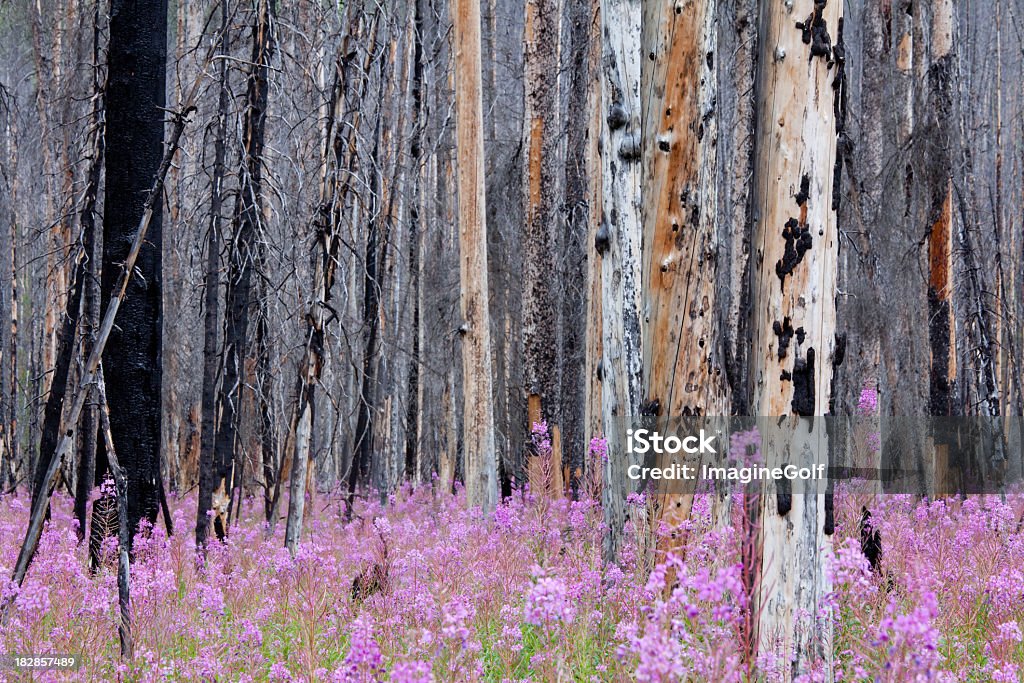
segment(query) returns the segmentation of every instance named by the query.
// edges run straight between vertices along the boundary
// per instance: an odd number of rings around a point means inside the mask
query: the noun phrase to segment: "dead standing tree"
[[[598,371],[602,384],[602,422],[609,449],[605,466],[603,496],[604,519],[607,526],[605,558],[613,562],[621,546],[627,511],[626,507],[629,457],[624,451],[626,419],[640,409],[641,397],[641,163],[641,124],[640,81],[641,17],[640,4],[631,0],[602,0],[601,7],[603,45],[601,93],[602,122],[600,136],[602,191],[601,221],[594,238],[595,250],[600,258],[601,272],[602,355]]]
[[[104,354],[112,433],[130,481],[129,518],[133,535],[143,518],[154,523],[159,510],[161,425],[162,349],[162,197],[157,193],[147,205],[148,194],[166,156],[164,115],[166,78],[167,0],[112,1],[107,64],[104,227],[101,292],[102,303],[109,309],[118,291],[119,280],[129,256],[141,218],[148,215],[146,239],[135,255],[136,274],[126,285],[117,326],[110,331]],[[97,463],[98,477],[105,470]]]
[[[305,347],[297,381],[297,401],[291,427],[294,437],[294,450],[291,467],[289,505],[285,538],[286,547],[294,553],[301,538],[316,399],[315,391],[322,375],[324,360],[324,334],[326,325],[337,316],[330,303],[342,240],[340,229],[346,204],[351,188],[350,170],[355,159],[360,110],[357,105],[365,95],[379,28],[378,14],[369,19],[351,4],[346,19],[346,32],[338,53],[324,136],[321,200],[314,227],[316,232],[316,248],[313,255],[313,296],[306,317]],[[275,485],[270,522],[272,529],[276,521],[282,468]],[[360,54],[352,47],[361,40],[367,40],[362,61],[355,59]],[[349,485],[355,481],[356,467],[354,462]]]
[[[106,309],[91,353],[85,364],[69,410],[64,417],[60,440],[54,453],[50,455],[41,493],[33,503],[28,528],[12,574],[12,581],[20,587],[42,535],[45,512],[50,500],[62,462],[69,456],[74,445],[78,424],[89,394],[98,381],[98,368],[119,311],[125,298],[127,289],[153,217],[153,207],[159,196],[189,114],[194,108],[192,104],[198,85],[198,80],[186,102],[186,109],[174,115],[172,128],[158,172],[144,204],[144,209],[111,299]],[[4,602],[2,609],[5,618],[13,597]]]
[[[240,186],[233,219],[233,233],[230,244],[225,317],[225,335],[221,361],[222,379],[217,401],[219,420],[213,455],[213,476],[201,472],[200,515],[212,508],[214,528],[221,541],[227,532],[229,514],[236,490],[241,484],[242,453],[239,432],[246,379],[245,363],[249,346],[249,322],[252,305],[252,283],[255,267],[263,260],[259,257],[263,203],[263,168],[270,66],[273,47],[273,1],[256,0],[252,32],[252,54],[247,82],[243,134],[243,162],[240,171]]]
[[[93,16],[93,97],[90,126],[90,145],[92,156],[88,169],[86,186],[79,221],[81,226],[84,257],[87,261],[80,326],[81,345],[80,358],[88,358],[95,343],[95,339],[100,320],[100,274],[96,265],[100,262],[96,230],[97,225],[100,183],[103,169],[105,125],[104,118],[103,86],[100,59],[101,10],[103,3],[97,1]],[[77,474],[74,510],[79,523],[78,534],[81,541],[86,533],[87,504],[95,483],[95,475],[99,416],[96,406],[88,405],[83,414],[81,428],[82,432]]]
[[[769,444],[764,455],[769,467],[798,458],[808,443],[815,453],[827,453],[827,436],[807,418],[828,413],[836,345],[835,327],[838,238],[833,177],[836,156],[837,122],[842,113],[832,95],[834,83],[843,76],[842,5],[838,1],[810,0],[797,3],[790,14],[783,2],[762,6],[759,146],[755,168],[757,220],[755,242],[759,255],[753,274],[752,307],[752,407],[762,416],[789,416],[781,429],[761,437]],[[829,589],[824,561],[831,542],[831,516],[822,494],[792,494],[772,482],[762,499],[760,537],[761,561],[751,608],[757,619],[755,640],[761,652],[778,652],[793,665],[785,670],[787,678],[805,673],[821,661],[831,670],[830,620],[816,620]]]
[[[457,122],[457,172],[460,276],[461,286],[460,309],[463,321],[461,327],[464,385],[463,389],[464,407],[463,446],[467,500],[470,507],[480,507],[487,513],[497,505],[498,489],[493,410],[490,321],[489,317],[484,153],[483,133],[480,0],[454,0],[452,10],[455,53],[455,107]]]
[[[219,308],[221,228],[225,169],[227,127],[230,92],[228,76],[229,24],[227,0],[220,0],[221,23],[218,50],[218,75],[219,79],[217,121],[215,133],[213,175],[211,179],[210,218],[207,238],[206,269],[204,280],[204,316],[203,379],[201,399],[201,414],[199,484],[196,527],[196,547],[201,548],[205,545],[210,523],[208,511],[213,509],[213,491],[217,487],[214,452],[218,422],[217,389],[220,372],[218,348],[219,334]]]
[[[729,277],[729,264],[719,260],[718,150],[716,57],[718,40],[717,3],[703,0],[682,5],[675,3],[647,3],[644,30],[643,84],[642,89],[643,123],[644,198],[643,285],[645,319],[643,343],[644,392],[649,403],[656,403],[665,416],[691,415],[721,417],[731,413],[731,398],[722,358],[723,332],[717,298],[719,276]],[[672,530],[661,542],[663,552],[678,551],[684,542],[680,526],[689,516],[693,499],[692,492],[658,496],[658,514]],[[715,513],[722,523],[728,523],[728,501],[722,501]]]
[[[523,125],[525,222],[523,228],[524,273],[522,303],[523,359],[527,397],[527,434],[532,423],[547,420],[552,434],[555,489],[562,490],[561,409],[564,330],[562,316],[564,289],[558,260],[564,249],[559,211],[560,187],[560,141],[563,136],[559,123],[559,56],[562,8],[560,0],[527,0],[525,9],[524,62],[524,112]]]

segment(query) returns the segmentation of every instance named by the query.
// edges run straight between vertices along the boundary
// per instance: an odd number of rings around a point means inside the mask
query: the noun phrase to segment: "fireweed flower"
[[[383,680],[384,660],[378,644],[374,638],[372,625],[366,620],[359,618],[353,622],[350,634],[350,648],[342,667],[334,673],[336,680],[367,682]],[[339,674],[343,677],[338,678]]]
[[[212,542],[204,563],[196,563],[192,535],[183,531],[167,538],[160,525],[140,537],[142,550],[131,567],[136,659],[122,664],[117,654],[117,586],[114,564],[90,573],[86,546],[77,544],[70,499],[58,493],[37,555],[21,591],[4,582],[3,594],[16,598],[7,626],[0,627],[0,652],[64,651],[92,653],[77,675],[86,680],[336,680],[340,681],[551,680],[560,672],[573,679],[731,681],[740,679],[743,629],[750,612],[742,574],[743,528],[714,528],[707,496],[697,495],[684,548],[652,569],[645,498],[635,495],[622,551],[612,564],[603,562],[603,521],[597,501],[570,502],[559,495],[540,504],[520,490],[501,503],[490,520],[468,511],[461,488],[456,494],[402,488],[385,507],[375,500],[355,499],[351,519],[337,514],[344,507],[326,494],[310,511],[310,530],[294,558],[283,548],[283,527],[266,537],[260,500],[245,499],[227,543]],[[817,620],[831,619],[839,680],[1019,680],[1024,657],[1024,535],[1016,527],[1024,498],[1008,493],[1006,503],[977,498],[928,502],[909,496],[882,496],[872,506],[872,523],[880,532],[885,550],[880,570],[871,569],[860,550],[858,498],[836,489],[836,533],[828,566],[833,588]],[[0,570],[9,577],[29,512],[23,500],[7,495],[0,502]],[[752,677],[774,681],[789,662],[785,653],[762,652]],[[172,516],[184,530],[195,515],[195,496],[171,497]],[[742,520],[743,494],[733,496],[733,519]],[[381,571],[353,592],[356,576]]]
[[[564,581],[560,578],[541,575],[527,594],[524,612],[524,618],[526,622],[535,626],[548,626],[560,621],[571,624],[574,614],[574,610],[568,599],[568,590]]]
[[[395,665],[390,674],[390,681],[393,683],[433,683],[435,679],[433,675],[430,663],[421,661],[412,661],[410,662],[402,662]]]

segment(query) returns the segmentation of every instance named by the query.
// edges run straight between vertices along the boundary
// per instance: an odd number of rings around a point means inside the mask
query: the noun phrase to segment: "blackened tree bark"
[[[215,442],[213,496],[214,526],[219,539],[224,537],[234,489],[239,483],[233,473],[239,447],[238,430],[242,409],[243,389],[246,381],[244,369],[246,354],[254,266],[258,261],[257,242],[262,210],[262,173],[265,136],[269,65],[272,47],[271,31],[272,7],[270,0],[259,0],[254,22],[252,56],[247,86],[246,107],[243,131],[243,167],[241,171],[241,185],[234,217],[234,232],[230,246],[223,362],[223,381],[219,394],[220,422]],[[203,491],[201,501],[210,493]]]
[[[83,297],[82,320],[79,328],[82,341],[81,357],[84,361],[91,354],[100,322],[100,276],[97,265],[100,261],[96,236],[100,182],[103,168],[104,144],[103,101],[99,59],[100,55],[100,3],[96,4],[93,17],[93,100],[91,126],[93,157],[89,166],[85,198],[80,217],[84,255],[86,263]],[[86,530],[87,503],[94,486],[98,440],[99,416],[96,405],[87,405],[82,415],[80,448],[78,457],[74,511],[79,524],[77,532],[80,541],[84,539]]]
[[[159,169],[163,155],[167,24],[167,0],[112,0],[108,52],[106,179],[103,252],[102,297],[104,309],[108,306],[144,210],[148,192]],[[113,439],[129,481],[128,522],[134,535],[142,518],[154,522],[159,509],[161,406],[161,250],[162,246],[161,203],[157,196],[145,244],[141,248],[118,318],[103,354]],[[107,470],[105,458],[97,468],[98,478]]]
[[[214,143],[214,163],[211,184],[210,218],[207,248],[204,301],[204,358],[200,444],[199,490],[196,530],[196,547],[201,548],[205,543],[209,528],[208,510],[212,509],[212,494],[217,482],[214,449],[217,425],[217,383],[220,375],[218,350],[219,332],[220,248],[221,212],[223,200],[223,183],[225,175],[225,143],[230,95],[226,59],[221,59],[218,64],[220,81],[217,124]],[[226,56],[229,50],[227,0],[221,0],[220,54]]]
[[[586,290],[588,230],[592,214],[598,211],[589,202],[590,185],[596,154],[592,154],[590,119],[593,115],[588,104],[591,82],[597,70],[592,53],[599,49],[592,41],[592,25],[597,3],[592,0],[571,0],[564,3],[562,72],[570,74],[566,79],[561,106],[564,113],[565,146],[564,159],[564,225],[561,268],[564,283],[562,310],[561,375],[563,383],[560,423],[563,434],[563,461],[574,481],[582,471],[587,442],[585,438],[586,324]]]
[[[551,423],[552,434],[561,428],[562,359],[561,307],[564,301],[564,284],[560,276],[559,259],[563,252],[558,206],[559,201],[561,134],[559,127],[559,85],[558,80],[561,3],[557,0],[528,0],[525,5],[526,15],[524,38],[524,111],[523,126],[525,218],[523,228],[524,275],[522,300],[523,356],[528,420],[530,424],[546,419]],[[560,453],[555,445],[556,480],[561,480]]]

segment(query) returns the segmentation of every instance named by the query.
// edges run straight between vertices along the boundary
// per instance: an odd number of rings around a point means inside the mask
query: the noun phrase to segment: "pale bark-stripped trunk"
[[[621,546],[626,513],[628,455],[624,452],[626,420],[639,410],[641,390],[641,253],[641,116],[640,95],[641,7],[632,0],[604,0],[601,4],[603,51],[601,110],[602,209],[601,224],[595,236],[595,248],[601,258],[603,356],[600,365],[604,432],[609,445],[604,481],[603,506],[608,531],[604,550],[606,559],[613,560]]]
[[[325,176],[323,197],[326,202],[319,218],[323,222],[318,227],[317,242],[318,250],[314,257],[314,270],[312,303],[306,317],[307,326],[305,351],[300,368],[294,434],[294,453],[290,476],[290,491],[285,541],[285,545],[293,555],[296,551],[302,533],[307,481],[307,473],[316,405],[315,390],[323,369],[324,357],[324,330],[328,311],[327,304],[337,261],[337,241],[334,197],[327,195],[336,191],[334,183],[336,176],[331,170]],[[337,108],[343,100],[336,87],[332,121],[338,121]],[[325,158],[330,152],[330,147],[325,144]],[[272,525],[277,513],[272,513],[271,520]],[[339,71],[337,82],[341,80]]]
[[[585,447],[594,437],[603,436],[601,370],[603,327],[601,265],[595,245],[595,241],[601,225],[603,195],[602,182],[602,161],[600,151],[602,117],[602,63],[603,59],[601,34],[602,26],[600,3],[595,3],[597,7],[589,27],[591,46],[588,69],[589,75],[587,98],[587,110],[590,114],[587,148],[587,176],[589,180],[587,199],[590,209],[588,217],[588,231],[585,245],[586,255],[586,309],[584,369],[584,401],[583,424]],[[594,463],[588,459],[583,466],[588,478],[590,467],[602,468],[604,463]]]
[[[644,112],[644,246],[643,261],[645,325],[643,339],[645,397],[657,402],[663,415],[675,417],[684,415],[727,416],[730,408],[729,388],[721,366],[722,339],[717,326],[718,227],[717,82],[714,65],[717,48],[716,3],[699,0],[690,3],[652,2],[646,6],[643,53],[654,57],[644,61],[642,96]],[[676,552],[684,540],[679,527],[688,518],[694,496],[691,492],[660,495],[658,516],[674,530],[662,539],[661,551]],[[720,265],[728,275],[728,262]]]
[[[463,384],[464,411],[463,440],[467,502],[472,507],[480,507],[487,513],[496,506],[498,495],[497,468],[494,431],[488,291],[487,246],[482,104],[481,27],[479,0],[453,0],[453,20],[455,55],[455,104],[457,123],[458,206],[460,277],[461,286],[460,309],[463,321],[461,328],[464,379]]]
[[[781,428],[761,436],[769,444],[764,454],[770,468],[785,459],[796,462],[806,443],[814,445],[810,452],[827,453],[827,437],[821,424],[812,431],[810,421],[801,417],[827,414],[835,350],[835,307],[838,246],[833,184],[839,100],[833,98],[833,84],[843,67],[842,41],[842,3],[805,0],[795,3],[791,14],[781,2],[762,7],[759,144],[756,166],[757,251],[753,283],[752,407],[762,416],[792,416]],[[816,494],[790,493],[770,482],[762,499],[760,536],[761,564],[751,611],[757,616],[756,641],[761,652],[776,652],[784,658],[786,679],[805,673],[820,661],[831,669],[830,619],[817,620],[829,588],[824,564],[832,541],[826,534],[825,496]]]

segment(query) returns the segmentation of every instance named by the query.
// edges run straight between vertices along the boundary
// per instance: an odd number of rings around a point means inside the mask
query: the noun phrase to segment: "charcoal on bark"
[[[144,210],[147,197],[163,157],[167,21],[167,0],[112,0],[108,49],[106,177],[102,274],[102,299],[104,311],[108,306]],[[128,475],[128,513],[130,530],[134,535],[142,518],[155,521],[159,508],[161,405],[161,244],[161,203],[158,197],[154,203],[153,215],[113,331],[103,353],[113,440],[118,446],[121,463]],[[109,469],[102,454],[97,461],[97,481]]]

